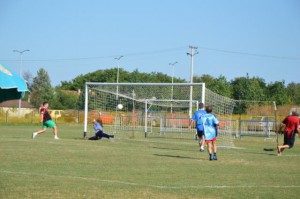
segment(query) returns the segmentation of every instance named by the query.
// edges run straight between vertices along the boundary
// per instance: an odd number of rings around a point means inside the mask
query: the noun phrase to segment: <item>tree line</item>
[[[276,101],[276,105],[288,105],[286,104],[300,105],[300,83],[295,83],[293,82],[286,85],[284,80],[266,83],[264,79],[259,77],[251,77],[247,74],[243,77],[237,77],[232,80],[227,80],[225,76],[222,75],[216,78],[206,74],[199,76],[194,76],[193,81],[195,83],[199,83],[204,82],[207,88],[221,95],[237,100],[260,101]],[[42,68],[38,70],[36,75],[29,84],[30,94],[29,98],[32,105],[38,108],[44,100],[50,102],[52,109],[83,109],[84,90],[85,82],[116,82],[117,72],[117,68],[115,68],[100,70],[82,75],[76,77],[70,81],[61,81],[61,85],[52,88],[48,72]],[[137,83],[172,83],[172,77],[159,72],[153,72],[149,73],[139,72],[136,68],[133,72],[129,72],[121,68],[119,70],[119,82],[126,83],[126,82]],[[174,77],[174,83],[185,83],[190,82],[183,79]]]

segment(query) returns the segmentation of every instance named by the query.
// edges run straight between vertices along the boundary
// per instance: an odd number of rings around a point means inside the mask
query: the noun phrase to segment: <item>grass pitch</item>
[[[31,132],[37,130],[40,126],[1,126],[0,127],[0,198],[135,198],[282,198],[298,198],[300,193],[300,176],[297,168],[300,163],[300,149],[299,138],[296,139],[295,148],[284,151],[282,158],[277,156],[275,151],[267,152],[262,149],[276,147],[276,142],[271,140],[265,140],[261,138],[245,137],[235,140],[236,149],[218,149],[218,161],[209,161],[207,153],[200,153],[194,139],[190,139],[190,144],[181,144],[179,140],[172,144],[165,143],[155,139],[144,138],[136,134],[132,136],[125,136],[120,133],[115,134],[116,139],[94,141],[82,140],[82,126],[59,126],[59,136],[62,140],[54,140],[50,128],[46,133],[37,136],[35,140],[31,140]],[[280,136],[280,143],[284,139]]]

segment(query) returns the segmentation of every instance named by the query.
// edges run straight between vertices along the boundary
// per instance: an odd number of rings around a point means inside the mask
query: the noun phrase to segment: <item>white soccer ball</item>
[[[117,108],[121,110],[123,107],[123,105],[122,104],[118,104],[117,107]]]

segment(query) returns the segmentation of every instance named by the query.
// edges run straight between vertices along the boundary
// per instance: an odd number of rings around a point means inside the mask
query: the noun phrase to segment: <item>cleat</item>
[[[200,152],[204,152],[204,147],[200,147]]]
[[[37,135],[39,133],[33,132],[32,135],[32,139],[34,139]]]
[[[56,135],[54,138],[55,140],[59,140],[59,139]]]
[[[209,160],[212,161],[213,159],[213,157],[211,153],[209,156]]]
[[[217,155],[215,155],[217,154],[213,155],[213,160],[217,160]]]

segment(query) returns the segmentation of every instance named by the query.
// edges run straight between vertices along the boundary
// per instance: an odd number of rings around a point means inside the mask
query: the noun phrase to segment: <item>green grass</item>
[[[270,140],[265,141],[261,138],[246,137],[235,141],[235,145],[239,149],[218,149],[218,161],[209,161],[207,153],[200,153],[194,139],[189,144],[180,144],[180,140],[175,144],[165,143],[136,135],[134,139],[117,133],[114,141],[106,140],[94,141],[82,140],[82,126],[59,126],[59,135],[62,140],[54,140],[50,129],[45,133],[38,136],[35,140],[31,140],[31,132],[37,130],[40,126],[7,126],[1,125],[0,130],[0,198],[149,198],[296,198],[300,193],[300,176],[298,172],[298,166],[300,162],[300,145],[297,137],[294,149],[284,151],[283,157],[277,157],[275,152],[263,152],[263,147],[274,147],[277,143]]]

